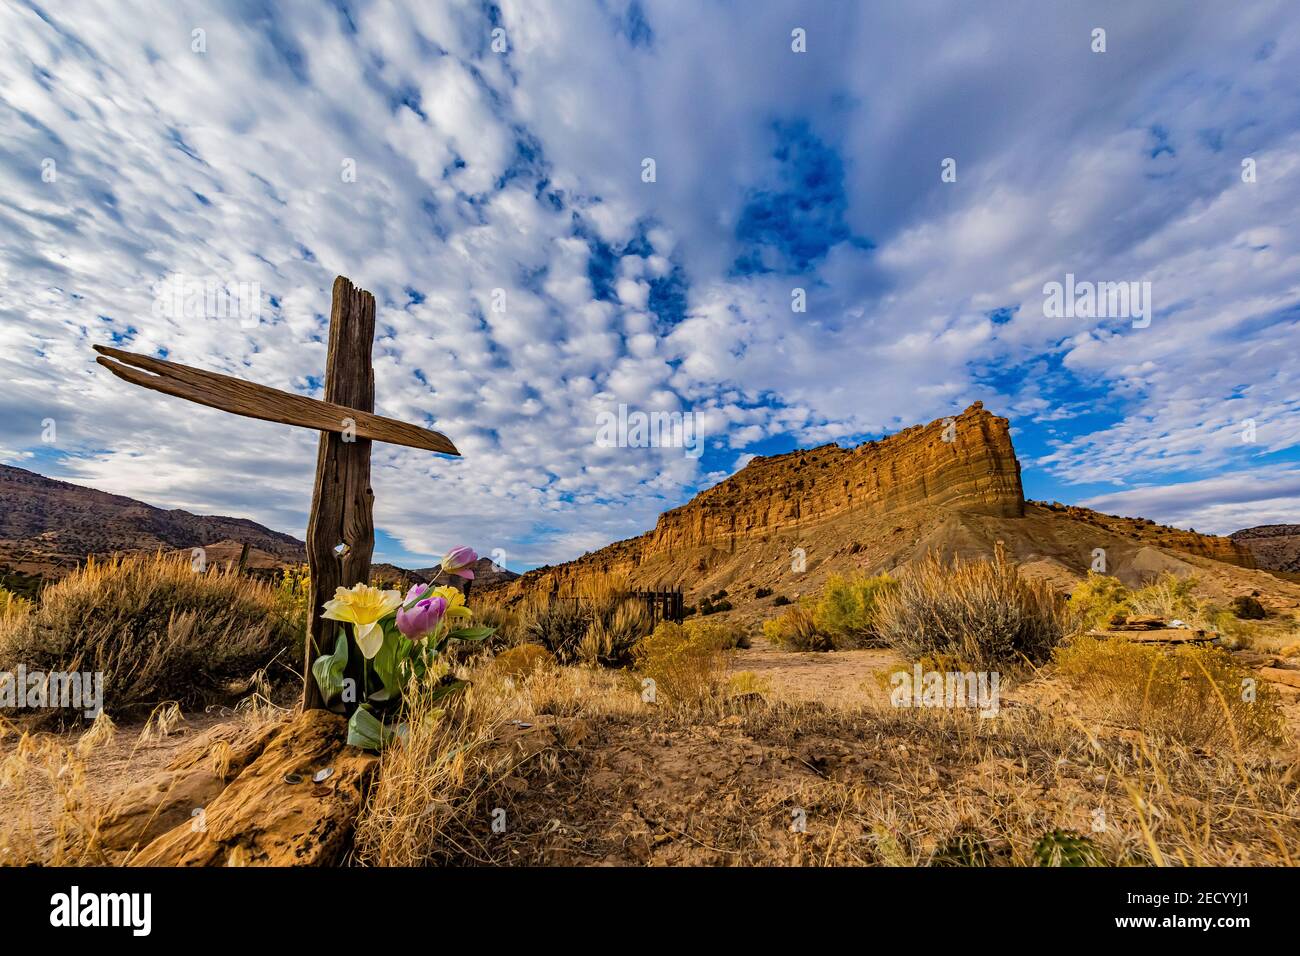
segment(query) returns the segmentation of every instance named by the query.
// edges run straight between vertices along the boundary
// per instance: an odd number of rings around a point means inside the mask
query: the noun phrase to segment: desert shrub
[[[1077,633],[1096,628],[1104,628],[1113,621],[1118,623],[1128,614],[1134,613],[1129,601],[1132,592],[1115,577],[1089,571],[1087,577],[1076,585],[1070,596],[1069,603],[1071,629]]]
[[[730,649],[740,646],[745,642],[746,634],[744,628],[736,624],[723,621],[712,621],[697,620],[684,622],[684,626],[694,639],[716,644]]]
[[[1128,600],[1134,614],[1158,616],[1168,620],[1178,619],[1194,627],[1208,627],[1212,625],[1208,617],[1209,604],[1196,596],[1197,579],[1193,576],[1181,577],[1165,572],[1154,582],[1132,592]]]
[[[1255,596],[1244,595],[1235,597],[1231,603],[1231,610],[1237,618],[1245,620],[1260,620],[1266,617],[1265,609],[1259,600]]]
[[[880,596],[897,586],[896,580],[885,574],[870,577],[863,575],[850,576],[832,575],[825,586],[813,612],[817,630],[828,636],[836,648],[862,647],[878,641],[877,610]]]
[[[772,595],[772,589],[765,587],[758,587],[755,592],[755,599],[762,599]]]
[[[766,620],[763,624],[763,633],[771,642],[789,650],[802,651],[828,651],[834,648],[830,637],[819,629],[816,623],[814,613],[808,608],[798,605],[794,605],[777,617]]]
[[[0,671],[13,671],[21,663],[30,671],[102,671],[106,711],[117,714],[170,699],[194,707],[223,695],[225,685],[245,679],[277,659],[290,669],[298,667],[306,621],[297,605],[285,601],[275,586],[227,571],[194,572],[188,559],[138,555],[90,563],[44,590],[40,603],[27,613],[0,620]]]
[[[786,606],[791,603],[790,599],[784,595],[780,595],[776,597],[772,603],[774,607]]]
[[[976,665],[1003,665],[1046,660],[1066,629],[1065,603],[1047,583],[1021,577],[1016,566],[999,546],[990,560],[944,562],[932,554],[900,577],[897,587],[885,591],[879,596],[878,627],[883,639],[913,661],[926,654],[948,654]]]
[[[1081,636],[1056,649],[1058,674],[1079,692],[1081,705],[1104,719],[1193,747],[1226,746],[1238,742],[1243,745],[1280,739],[1284,725],[1272,689],[1234,661],[1222,648],[1190,645],[1156,646],[1122,640]]]
[[[726,688],[728,696],[739,697],[754,695],[765,696],[771,693],[771,683],[768,679],[760,677],[752,671],[742,671],[731,675],[728,679]]]
[[[723,600],[715,604],[709,604],[701,606],[701,615],[709,615],[725,611],[732,611],[732,605],[728,600]]]
[[[728,647],[716,631],[706,628],[693,632],[684,626],[671,622],[661,622],[650,635],[635,645],[634,656],[637,670],[655,682],[656,696],[673,703],[697,703],[717,695],[723,685],[727,663]]]
[[[529,641],[543,646],[563,664],[576,663],[580,658],[581,643],[592,621],[592,612],[579,601],[559,598],[549,599],[543,598],[533,602],[524,612],[522,630]]]
[[[621,600],[616,603],[592,608],[592,621],[578,648],[578,659],[584,663],[615,667],[628,665],[632,659],[632,652],[634,645],[651,631],[651,619],[644,603],[638,600]]]
[[[504,650],[493,659],[491,666],[493,671],[501,675],[517,680],[522,679],[542,669],[555,665],[556,661],[554,656],[542,646],[535,644],[522,644]]]
[[[490,650],[497,650],[525,644],[526,638],[522,625],[522,615],[514,610],[503,605],[488,602],[475,604],[473,608],[474,620],[476,624],[494,627],[496,631],[480,646]]]

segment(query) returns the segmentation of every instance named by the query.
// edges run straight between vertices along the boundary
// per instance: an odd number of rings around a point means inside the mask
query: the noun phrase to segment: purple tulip
[[[474,550],[466,546],[460,546],[453,549],[442,559],[441,566],[445,573],[470,580],[474,580],[475,574],[470,566],[478,560],[478,556]]]
[[[410,588],[403,602],[403,607],[409,607],[421,598],[429,589],[430,585],[426,583],[417,583]]]
[[[420,600],[410,608],[399,608],[396,614],[396,624],[400,632],[411,641],[418,641],[435,631],[442,620],[447,607],[447,600],[439,595],[433,598]]]

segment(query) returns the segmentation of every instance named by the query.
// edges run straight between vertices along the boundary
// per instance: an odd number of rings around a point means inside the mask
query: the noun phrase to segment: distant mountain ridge
[[[258,571],[306,562],[305,543],[294,536],[273,530],[249,519],[195,514],[181,509],[162,509],[134,499],[51,478],[21,468],[0,464],[0,564],[23,573],[57,578],[91,557],[123,552],[158,551],[181,554],[202,546],[207,563],[222,566],[237,562],[244,543],[250,546],[245,566]],[[438,573],[438,567],[412,570],[378,562],[371,567],[375,578],[408,584],[429,581]],[[490,558],[480,558],[473,567],[478,588],[509,581],[519,575],[502,568],[496,568]]]
[[[161,550],[167,551],[233,541],[244,542],[286,564],[305,560],[305,544],[287,533],[274,531],[249,519],[194,514],[181,509],[167,510],[137,500],[46,477],[17,467],[0,464],[0,558],[15,566],[26,565],[37,571],[56,572],[78,565],[89,555],[103,555],[120,551]]]

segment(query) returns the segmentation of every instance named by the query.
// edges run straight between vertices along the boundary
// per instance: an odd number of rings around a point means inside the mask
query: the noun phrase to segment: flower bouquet
[[[346,676],[350,655],[346,629],[340,629],[333,653],[317,657],[311,670],[327,707],[343,713],[351,703],[356,705],[348,722],[348,744],[378,751],[404,728],[396,719],[400,716],[403,691],[411,680],[439,680],[431,699],[436,700],[462,689],[467,683],[439,673],[438,654],[449,640],[482,641],[493,633],[496,628],[470,625],[471,614],[458,587],[417,584],[403,598],[398,590],[383,590],[361,582],[350,588],[338,588],[333,599],[325,603],[322,617],[351,624],[356,649],[361,652],[361,688],[357,688],[355,680]],[[472,580],[475,574],[470,566],[478,557],[472,549],[459,546],[442,559],[440,573]]]

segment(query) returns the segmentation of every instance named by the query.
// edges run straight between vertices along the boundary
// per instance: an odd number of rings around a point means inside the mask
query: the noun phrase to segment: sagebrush
[[[949,655],[980,668],[1044,662],[1067,630],[1066,602],[1048,583],[1024,578],[999,545],[991,560],[963,560],[956,557],[949,563],[932,554],[902,575],[896,586],[880,594],[877,626],[884,641],[914,661],[928,654]]]

